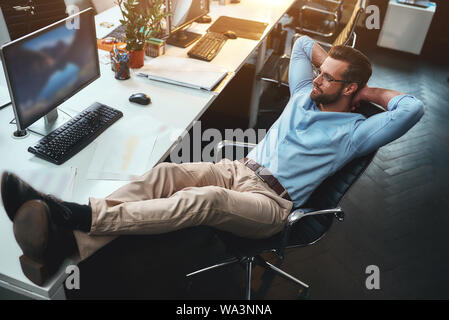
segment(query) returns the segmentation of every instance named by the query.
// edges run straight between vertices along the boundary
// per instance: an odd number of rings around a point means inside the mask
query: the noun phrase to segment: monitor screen
[[[12,100],[17,123],[20,129],[23,130],[41,118],[100,76],[93,10],[90,8],[79,13],[4,45],[1,49],[3,64]]]
[[[170,0],[171,23],[171,32],[174,32],[180,29],[193,22],[197,19],[205,15],[209,12],[209,0]]]

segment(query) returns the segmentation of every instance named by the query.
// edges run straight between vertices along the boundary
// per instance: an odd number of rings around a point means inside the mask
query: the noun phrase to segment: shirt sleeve
[[[404,134],[416,124],[424,114],[424,107],[422,102],[413,96],[405,95],[399,95],[391,99],[388,104],[388,111],[374,115],[367,119],[362,119],[356,122],[354,126],[351,143],[355,151],[355,156],[363,156],[400,137]]]
[[[296,93],[305,88],[309,84],[311,84],[313,80],[312,57],[312,49],[315,42],[310,37],[306,36],[302,36],[298,39],[297,39],[292,50],[289,69],[289,84],[291,95]]]

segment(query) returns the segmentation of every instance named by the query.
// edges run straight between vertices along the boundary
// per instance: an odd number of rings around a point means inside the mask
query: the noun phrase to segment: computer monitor
[[[36,127],[37,131],[45,135],[52,131],[62,123],[57,121],[58,116],[57,107],[100,76],[100,72],[93,9],[90,8],[6,44],[1,49],[1,56],[11,98],[17,126],[16,137],[26,134],[25,130],[44,116],[43,124]]]
[[[201,37],[201,34],[186,31],[185,28],[196,20],[209,13],[209,0],[169,0],[169,11],[171,14],[169,21],[170,21],[170,38],[168,39],[168,43],[176,46],[185,48]]]
[[[116,39],[121,42],[125,42],[126,38],[126,26],[121,24],[118,26],[103,38],[108,38],[112,37]],[[136,7],[136,11],[141,14],[146,15],[149,9],[154,5],[152,0],[139,0],[138,4]],[[168,18],[164,18],[161,22],[161,31],[157,34],[151,34],[160,39],[166,39],[169,35],[169,23],[167,22]],[[168,2],[171,0],[165,0],[162,8],[166,13],[169,6]]]

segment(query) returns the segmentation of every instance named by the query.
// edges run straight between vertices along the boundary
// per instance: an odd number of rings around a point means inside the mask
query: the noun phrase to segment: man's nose
[[[313,80],[313,84],[318,87],[321,86],[322,82],[322,79],[321,74],[319,75]]]

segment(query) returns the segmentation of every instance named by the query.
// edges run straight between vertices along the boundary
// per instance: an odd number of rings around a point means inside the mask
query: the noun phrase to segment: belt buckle
[[[266,182],[264,178],[258,173],[264,169],[264,168],[265,167],[261,166],[256,170],[254,172],[258,178],[259,177],[263,182]]]

